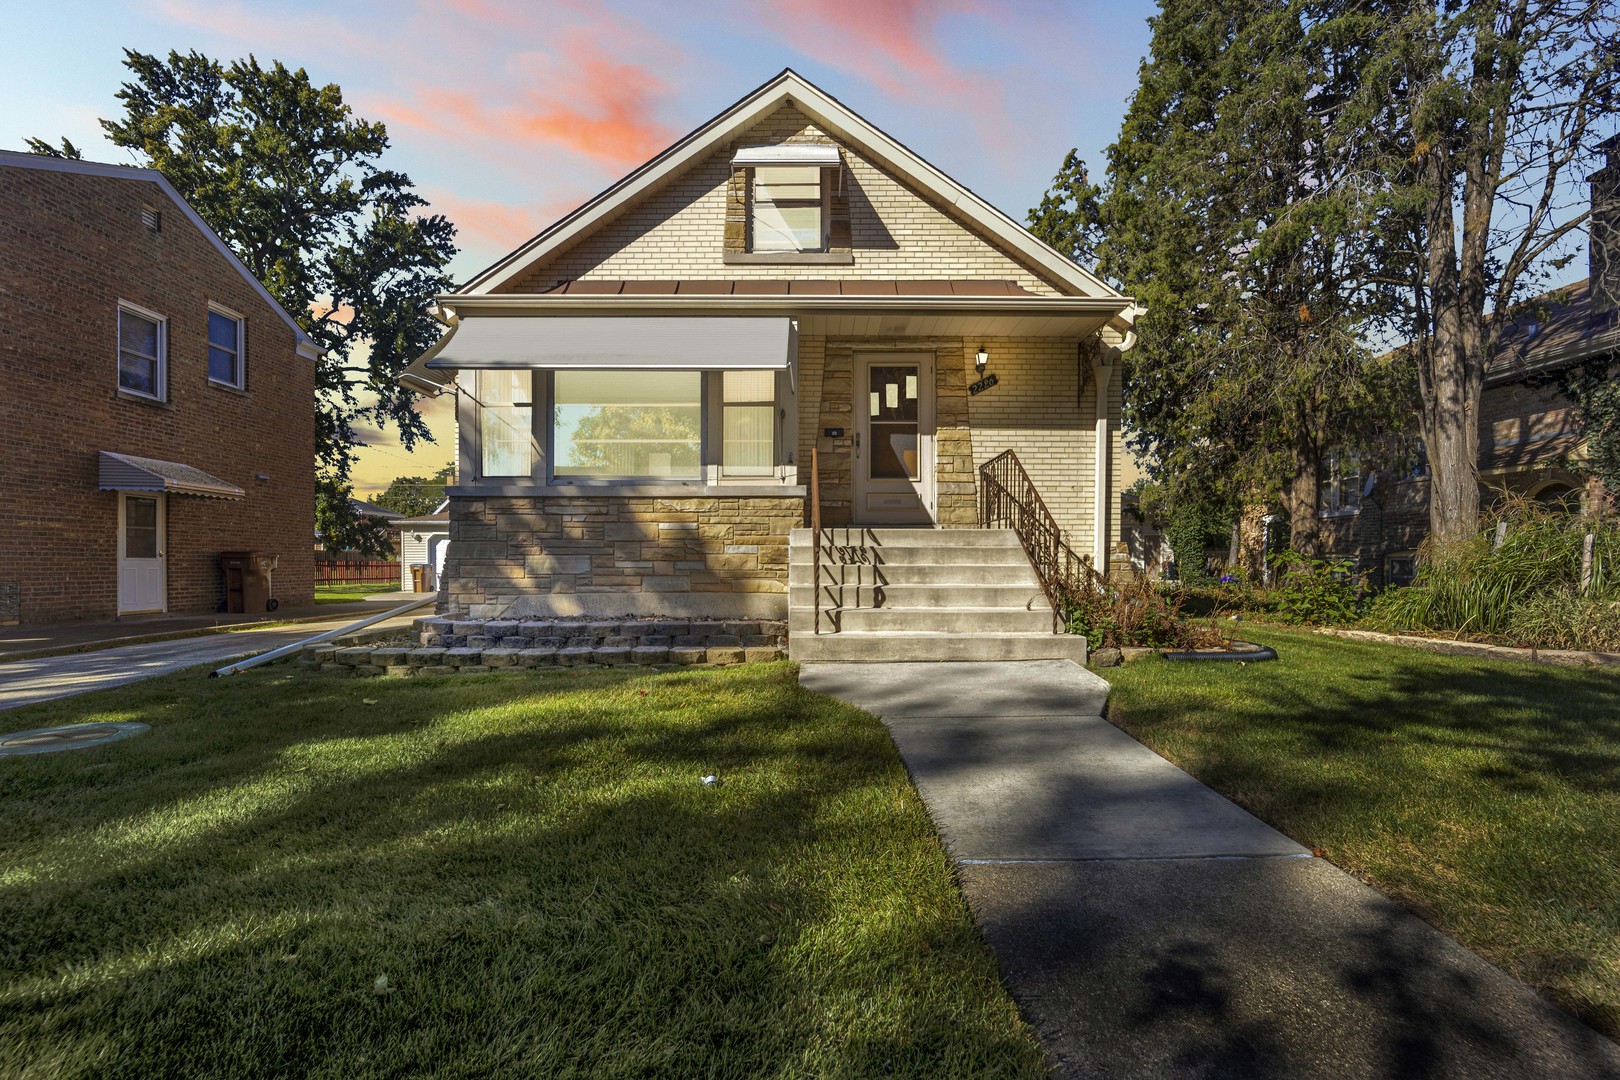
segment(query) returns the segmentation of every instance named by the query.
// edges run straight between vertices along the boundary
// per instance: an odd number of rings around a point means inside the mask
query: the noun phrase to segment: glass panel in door
[[[869,478],[874,480],[891,479],[916,480],[920,479],[919,402],[919,366],[914,363],[870,366],[867,390],[868,394],[870,451],[867,455]]]

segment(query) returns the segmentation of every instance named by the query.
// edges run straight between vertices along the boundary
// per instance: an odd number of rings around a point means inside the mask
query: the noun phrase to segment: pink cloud
[[[580,204],[584,199],[565,199],[530,205],[516,205],[495,201],[466,198],[449,191],[433,190],[428,193],[432,211],[443,215],[457,226],[458,240],[464,247],[475,247],[497,255],[504,255],[539,233]]]

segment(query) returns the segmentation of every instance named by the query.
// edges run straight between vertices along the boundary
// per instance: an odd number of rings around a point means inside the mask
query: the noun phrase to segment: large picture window
[[[534,461],[532,373],[527,371],[486,371],[479,372],[477,383],[481,417],[482,475],[486,477],[528,477],[532,474]]]
[[[751,250],[756,253],[817,252],[826,250],[825,216],[821,167],[812,165],[759,166],[754,169],[753,180],[751,224]]]
[[[702,412],[702,372],[692,371],[670,372],[628,371],[557,371],[554,377],[553,475],[558,478],[700,479],[703,474],[701,444]]]

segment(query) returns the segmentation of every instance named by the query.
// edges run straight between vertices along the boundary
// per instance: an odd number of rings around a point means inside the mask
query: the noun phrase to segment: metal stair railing
[[[1053,610],[1054,633],[1064,633],[1063,597],[1096,586],[1097,576],[1090,556],[1078,556],[1065,540],[1064,535],[1014,451],[1006,450],[979,468],[979,524],[981,528],[1010,528],[1015,532],[1032,564]]]

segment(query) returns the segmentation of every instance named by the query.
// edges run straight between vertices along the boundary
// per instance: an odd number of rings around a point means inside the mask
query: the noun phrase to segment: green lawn
[[[4,730],[90,720],[142,720],[152,731],[110,747],[0,761],[0,1075],[11,1077],[668,1075],[701,1076],[1044,1075],[1044,1057],[999,983],[922,806],[882,725],[865,713],[798,689],[790,664],[664,673],[595,672],[392,680],[303,675],[276,666],[224,681],[192,674],[3,714]]]
[[[389,584],[353,584],[317,585],[314,591],[314,600],[316,604],[350,603],[362,600],[370,595],[387,592],[399,591],[400,586],[397,581]]]
[[[1439,656],[1404,647],[1355,642],[1298,632],[1250,629],[1244,636],[1277,648],[1281,661],[1255,664],[1141,662],[1111,671],[1110,719],[1182,767],[1352,873],[1385,891],[1609,1035],[1620,1038],[1620,674]]]

